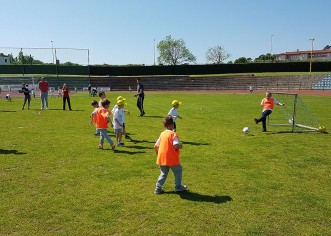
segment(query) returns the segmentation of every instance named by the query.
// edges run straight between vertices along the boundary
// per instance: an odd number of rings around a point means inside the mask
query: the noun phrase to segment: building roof
[[[300,51],[299,50],[291,52],[286,52],[278,54],[275,55],[293,55],[306,54],[310,54],[311,52],[311,50],[304,51]],[[331,49],[324,49],[322,50],[313,50],[312,53],[315,54],[320,54],[331,53]]]

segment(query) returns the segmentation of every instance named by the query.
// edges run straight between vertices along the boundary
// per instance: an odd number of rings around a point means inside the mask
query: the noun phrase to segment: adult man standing
[[[137,106],[140,111],[140,115],[138,116],[144,116],[145,112],[144,111],[143,105],[144,101],[144,87],[139,78],[137,80],[137,94],[133,96],[137,97]]]
[[[40,82],[38,84],[39,88],[41,92],[41,109],[48,109],[48,92],[49,86],[47,80],[46,82],[44,77],[42,77]]]

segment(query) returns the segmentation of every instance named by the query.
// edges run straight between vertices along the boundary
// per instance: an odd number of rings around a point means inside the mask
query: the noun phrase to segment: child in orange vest
[[[96,111],[95,120],[97,131],[101,132],[100,133],[100,140],[99,149],[103,149],[104,139],[106,138],[110,145],[113,150],[115,149],[115,146],[113,142],[109,136],[106,129],[108,128],[108,124],[110,121],[110,112],[108,109],[110,105],[110,101],[106,99],[104,100],[102,100],[101,103],[102,107],[99,107],[97,113]]]
[[[162,186],[165,182],[170,169],[171,169],[174,174],[175,178],[175,192],[187,191],[187,187],[184,185],[182,185],[182,167],[179,160],[180,149],[182,149],[182,145],[179,141],[177,134],[173,131],[174,127],[173,117],[169,115],[164,118],[163,122],[165,129],[160,135],[154,146],[154,149],[157,155],[157,164],[159,165],[161,173],[156,183],[156,187],[154,193],[156,194],[160,194],[164,193]]]
[[[274,104],[281,106],[284,106],[285,104],[280,103],[274,98],[273,98],[271,93],[267,91],[266,96],[261,102],[261,106],[263,109],[261,118],[258,119],[254,118],[255,123],[257,124],[260,122],[262,122],[262,132],[266,132],[267,131],[266,126],[266,118],[271,114],[274,107]]]

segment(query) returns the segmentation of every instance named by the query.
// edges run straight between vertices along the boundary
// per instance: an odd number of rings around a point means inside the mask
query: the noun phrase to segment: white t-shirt
[[[124,109],[119,109],[117,108],[114,112],[113,121],[114,129],[120,129],[124,127],[120,126],[119,125],[115,120],[117,119],[118,123],[119,122],[122,126],[124,122]]]
[[[173,118],[173,122],[176,122],[176,117],[180,116],[179,115],[179,114],[175,108],[173,108],[175,107],[171,108],[168,114],[169,116],[170,114]]]

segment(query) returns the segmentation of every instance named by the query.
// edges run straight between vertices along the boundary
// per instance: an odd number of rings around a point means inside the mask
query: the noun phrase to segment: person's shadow
[[[210,202],[214,203],[219,204],[225,203],[234,200],[229,196],[222,196],[214,195],[216,196],[205,195],[189,191],[179,192],[171,191],[173,192],[165,192],[169,194],[174,194],[174,193],[179,195],[181,199],[190,200],[188,201],[205,202]]]
[[[20,152],[16,150],[10,150],[0,149],[0,154],[10,154],[19,155],[28,154],[25,152]]]

